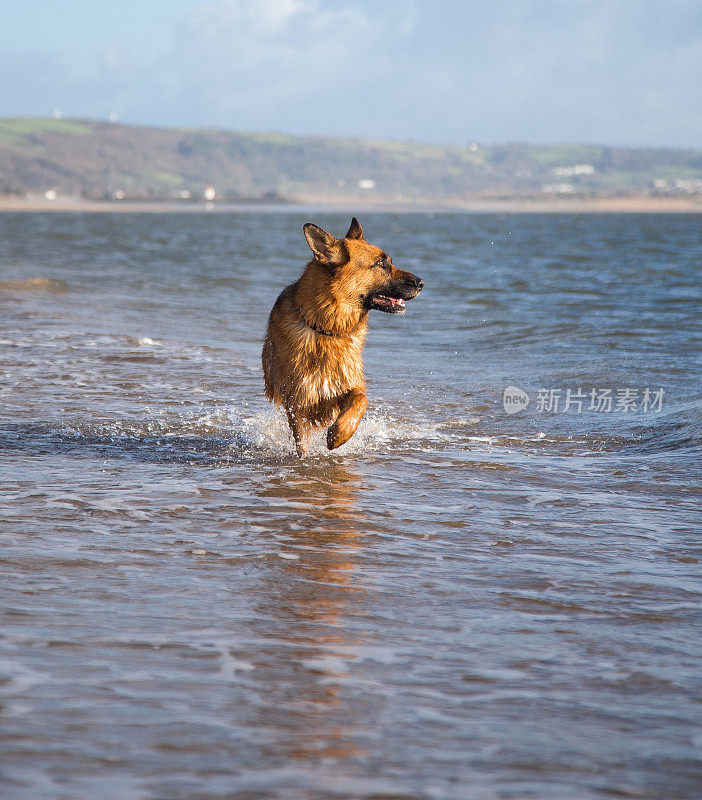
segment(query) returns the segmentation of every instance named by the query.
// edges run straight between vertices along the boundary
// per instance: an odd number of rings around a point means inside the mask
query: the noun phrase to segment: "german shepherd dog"
[[[405,312],[405,301],[417,297],[424,284],[419,277],[395,267],[386,253],[365,240],[361,226],[354,216],[348,232],[342,240],[311,223],[304,224],[303,230],[313,256],[298,281],[286,287],[277,298],[270,315],[262,353],[265,390],[268,400],[285,409],[298,456],[305,456],[311,427],[330,425],[327,432],[327,448],[334,449],[347,442],[356,430],[367,408],[362,356],[369,311],[374,309],[395,314]]]

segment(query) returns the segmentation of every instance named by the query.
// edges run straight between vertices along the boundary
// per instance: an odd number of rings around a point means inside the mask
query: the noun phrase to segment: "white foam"
[[[296,455],[293,440],[284,412],[269,407],[253,413],[245,402],[242,406],[209,408],[202,406],[196,410],[185,412],[173,410],[155,414],[149,411],[140,419],[68,420],[61,425],[60,433],[71,437],[103,440],[111,446],[119,448],[120,441],[130,446],[140,443],[155,450],[168,447],[169,456],[176,456],[180,438],[184,438],[184,458],[198,459],[193,443],[202,437],[203,443],[215,437],[232,456],[236,453],[276,458]],[[368,412],[351,440],[332,452],[326,448],[326,427],[314,429],[309,440],[308,457],[337,459],[347,456],[383,451],[394,446],[412,443],[413,449],[431,449],[439,442],[452,440],[454,436],[439,424],[423,421],[399,419],[381,408]],[[211,451],[201,450],[206,455],[215,453],[216,447]]]
[[[382,412],[377,411],[366,414],[355,434],[347,443],[336,450],[330,452],[326,446],[326,428],[318,428],[313,430],[310,436],[308,450],[309,456],[334,458],[340,456],[378,450],[398,442],[427,440],[433,442],[450,438],[447,434],[439,430],[439,426],[435,424],[400,420]],[[265,450],[278,454],[284,453],[294,454],[293,442],[284,413],[269,410],[247,417],[240,417],[238,421],[246,445],[256,449]],[[236,412],[232,410],[231,415],[236,416]]]
[[[34,687],[48,682],[49,677],[46,673],[40,672],[25,666],[17,660],[3,659],[0,662],[0,695],[4,697],[12,697],[23,694]]]

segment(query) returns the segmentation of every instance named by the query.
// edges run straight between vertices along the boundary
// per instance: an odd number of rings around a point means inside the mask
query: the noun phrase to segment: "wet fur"
[[[333,449],[345,443],[352,436],[365,412],[367,404],[362,357],[369,310],[385,297],[412,299],[422,288],[423,282],[412,274],[396,268],[381,249],[365,241],[361,227],[355,217],[345,238],[340,240],[309,222],[304,228],[306,237],[314,255],[299,280],[285,288],[278,297],[270,314],[262,355],[265,391],[269,400],[285,409],[298,454],[303,457],[311,427],[330,425],[327,435],[327,447]]]

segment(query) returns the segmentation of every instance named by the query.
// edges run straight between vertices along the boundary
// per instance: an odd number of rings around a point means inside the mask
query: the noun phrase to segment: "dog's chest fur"
[[[337,407],[336,400],[350,390],[364,387],[362,353],[366,332],[365,322],[347,334],[329,335],[315,330],[306,322],[294,295],[294,286],[289,286],[282,292],[271,313],[262,355],[267,396],[277,404],[309,414],[311,418],[328,419]]]
[[[365,327],[358,332],[345,336],[329,336],[316,332],[301,321],[298,326],[297,339],[297,361],[295,371],[304,400],[304,405],[313,405],[321,399],[333,399],[353,388],[363,386],[362,352],[365,338]]]

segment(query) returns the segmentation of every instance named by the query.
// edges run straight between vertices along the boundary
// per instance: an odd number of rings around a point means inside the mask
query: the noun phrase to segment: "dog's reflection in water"
[[[290,508],[289,526],[280,534],[280,553],[268,575],[265,592],[257,608],[262,634],[271,641],[266,656],[268,671],[272,674],[265,691],[267,698],[260,723],[270,730],[287,731],[286,739],[275,747],[288,756],[304,759],[340,759],[361,755],[364,751],[354,739],[354,732],[366,715],[360,681],[354,666],[357,647],[368,642],[358,626],[367,591],[357,573],[358,556],[363,548],[363,521],[356,504],[360,487],[359,477],[341,465],[325,464],[316,469],[286,476],[261,492],[262,497],[278,501],[283,497]]]

